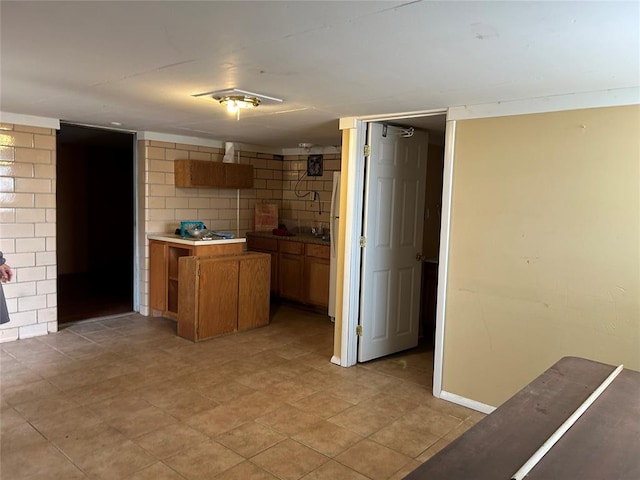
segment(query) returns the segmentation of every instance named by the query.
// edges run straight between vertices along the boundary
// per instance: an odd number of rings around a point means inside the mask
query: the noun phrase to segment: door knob
[[[420,253],[416,253],[416,260],[418,261],[422,261],[426,258]]]

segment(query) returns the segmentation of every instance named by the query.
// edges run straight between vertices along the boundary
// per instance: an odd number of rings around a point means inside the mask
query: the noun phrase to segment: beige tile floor
[[[165,319],[132,315],[75,324],[55,334],[0,345],[1,435],[0,477],[4,480],[73,479],[135,480],[274,479],[335,480],[400,479],[484,417],[479,413],[434,398],[431,394],[432,352],[421,348],[346,369],[330,364],[334,329],[327,317],[285,305],[274,307],[270,326],[195,344],[175,336],[175,323]]]

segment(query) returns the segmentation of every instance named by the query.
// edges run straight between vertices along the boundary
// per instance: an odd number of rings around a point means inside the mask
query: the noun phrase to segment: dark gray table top
[[[508,480],[564,421],[575,411],[616,367],[576,357],[564,357],[488,416],[406,477],[405,480]],[[525,480],[640,480],[640,373],[625,369],[532,470]]]

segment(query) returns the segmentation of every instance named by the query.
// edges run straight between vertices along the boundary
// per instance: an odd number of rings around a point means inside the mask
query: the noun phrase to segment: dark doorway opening
[[[435,348],[435,340],[438,276],[442,201],[444,166],[444,139],[434,133],[434,142],[428,144],[427,172],[423,234],[423,263],[421,301],[421,314],[422,342],[431,348]]]
[[[64,323],[126,313],[133,311],[134,207],[134,159],[135,139],[134,134],[67,124],[62,124],[57,137],[57,188],[56,203],[58,286],[58,322]]]

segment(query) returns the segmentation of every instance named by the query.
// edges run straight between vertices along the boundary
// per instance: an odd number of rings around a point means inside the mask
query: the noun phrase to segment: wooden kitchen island
[[[246,238],[212,240],[203,240],[185,239],[177,235],[166,233],[148,234],[149,244],[149,258],[150,282],[149,300],[151,309],[165,317],[176,320],[178,315],[178,295],[179,277],[178,272],[179,258],[187,256],[197,256],[242,253],[245,249]]]
[[[176,235],[149,235],[150,247],[150,304],[154,312],[178,321],[177,334],[192,341],[196,341],[269,324],[270,290],[270,255],[244,251],[245,239],[199,240],[183,239]]]

